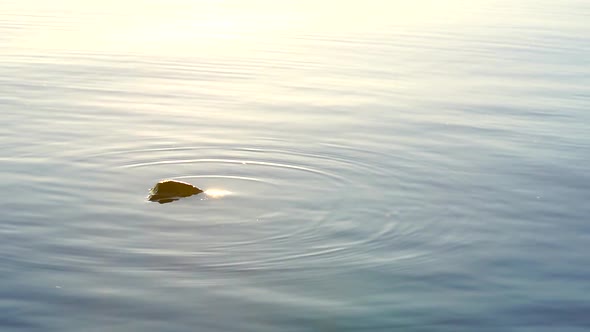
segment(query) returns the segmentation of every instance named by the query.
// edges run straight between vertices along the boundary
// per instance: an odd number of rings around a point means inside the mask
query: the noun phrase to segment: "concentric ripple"
[[[206,271],[214,273],[286,271],[305,268],[308,272],[377,266],[393,269],[402,269],[434,260],[438,254],[459,248],[467,243],[437,224],[432,211],[438,207],[423,201],[415,192],[405,189],[414,185],[429,185],[421,179],[408,177],[403,170],[413,167],[410,160],[401,160],[398,166],[384,164],[385,157],[368,151],[361,152],[334,146],[321,146],[302,151],[277,148],[211,146],[162,148],[106,152],[90,156],[87,162],[92,163],[99,159],[113,171],[108,175],[122,181],[125,189],[121,195],[103,197],[94,204],[121,206],[120,197],[138,204],[127,229],[141,227],[141,232],[132,237],[108,240],[141,262],[150,257],[163,265],[155,269],[176,269]],[[162,206],[142,200],[152,183],[165,178],[177,179],[189,182],[203,189],[205,193]]]

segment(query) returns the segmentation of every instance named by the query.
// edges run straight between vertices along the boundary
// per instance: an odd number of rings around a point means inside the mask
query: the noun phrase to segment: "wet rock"
[[[154,187],[150,189],[150,194],[148,199],[153,202],[157,202],[161,204],[168,203],[179,199],[185,197],[187,197],[204,192],[202,190],[188,183],[180,181],[172,180],[164,180],[157,183]]]

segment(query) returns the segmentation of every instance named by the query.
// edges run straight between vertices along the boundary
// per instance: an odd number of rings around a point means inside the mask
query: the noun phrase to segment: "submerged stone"
[[[164,180],[157,183],[154,187],[150,189],[150,195],[148,199],[153,202],[157,202],[161,204],[168,203],[179,199],[184,197],[188,197],[203,192],[202,190],[188,183],[180,181],[172,180]]]

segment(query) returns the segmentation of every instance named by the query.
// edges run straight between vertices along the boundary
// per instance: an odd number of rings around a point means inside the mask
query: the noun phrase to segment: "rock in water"
[[[172,180],[164,180],[157,183],[150,191],[150,195],[148,199],[153,202],[157,202],[161,204],[167,203],[180,199],[178,198],[187,197],[203,192],[202,190],[188,183],[180,181]]]

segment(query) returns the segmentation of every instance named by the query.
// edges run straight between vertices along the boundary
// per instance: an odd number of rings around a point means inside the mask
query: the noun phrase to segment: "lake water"
[[[376,1],[184,0],[80,1],[0,0],[0,277],[0,331],[7,331],[536,331],[590,331],[590,125],[590,4],[587,0],[542,1]],[[147,201],[148,189],[161,179],[185,180],[209,192],[165,204]]]

